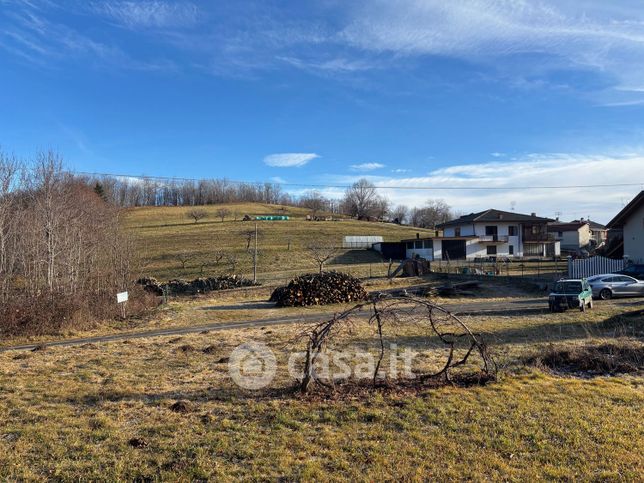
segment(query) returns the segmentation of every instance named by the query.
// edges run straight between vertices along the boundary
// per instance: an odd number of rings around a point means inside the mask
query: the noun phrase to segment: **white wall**
[[[414,258],[417,256],[424,258],[431,261],[433,260],[433,247],[435,240],[418,240],[411,242],[406,243],[413,243],[415,247],[410,248],[406,245],[406,258]],[[420,244],[420,248],[416,246]]]
[[[623,227],[624,241],[624,255],[629,257],[634,263],[644,263],[644,204],[629,217]]]

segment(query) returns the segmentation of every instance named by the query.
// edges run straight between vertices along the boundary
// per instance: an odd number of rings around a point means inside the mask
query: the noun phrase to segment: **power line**
[[[582,189],[644,186],[644,182],[636,182],[634,183],[592,184],[586,185],[552,185],[497,187],[483,186],[382,186],[375,185],[375,189],[418,190],[480,190],[484,191],[507,190],[563,189]],[[188,181],[192,182],[209,181],[213,178],[196,178],[176,177],[154,176],[106,173],[75,171],[69,171],[73,174],[87,176],[98,176],[120,178],[131,178],[143,180],[178,181]],[[299,183],[277,182],[261,182],[241,181],[225,179],[226,182],[233,184],[261,185],[267,183],[274,185],[293,187],[322,188],[332,188],[345,189],[351,187],[351,185],[345,184],[315,184]]]

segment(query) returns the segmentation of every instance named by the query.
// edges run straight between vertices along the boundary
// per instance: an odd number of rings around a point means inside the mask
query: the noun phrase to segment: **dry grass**
[[[584,344],[589,338],[607,340],[618,334],[640,345],[644,332],[642,315],[625,316],[613,307],[605,306],[593,311],[523,317],[469,317],[470,326],[485,334],[503,367],[499,382],[483,387],[429,389],[411,394],[376,392],[351,399],[325,400],[302,398],[286,391],[292,382],[284,370],[286,344],[299,331],[296,325],[103,344],[70,348],[52,348],[34,353],[0,353],[0,479],[184,479],[308,479],[400,480],[405,479],[492,479],[517,480],[566,479],[639,479],[644,469],[641,415],[644,405],[641,376],[598,377],[591,380],[557,377],[523,365],[520,359],[551,343]],[[276,351],[280,369],[271,390],[257,394],[237,388],[229,378],[224,359],[237,344],[251,340],[265,342]],[[368,348],[374,342],[369,329],[360,326],[343,342]],[[411,328],[398,334],[397,343],[414,347],[423,342]]]
[[[240,222],[243,215],[281,214],[279,206],[258,204],[231,204],[224,207],[241,214],[235,222],[232,217],[221,222],[214,213],[223,205],[215,205],[202,207],[210,214],[208,218],[196,224],[185,216],[190,207],[149,207],[129,209],[125,218],[126,225],[135,234],[147,260],[146,274],[162,279],[175,277],[192,278],[200,275],[200,263],[209,260],[214,250],[219,249],[235,252],[239,257],[239,269],[247,276],[251,271],[251,258],[246,252],[246,239],[243,232],[254,228],[255,222]],[[260,251],[259,266],[260,280],[276,280],[282,282],[303,271],[316,271],[316,264],[306,252],[306,247],[314,242],[341,246],[343,235],[382,235],[386,241],[397,241],[430,232],[425,230],[386,223],[377,223],[348,220],[328,222],[314,222],[305,220],[308,210],[285,206],[285,213],[292,218],[288,221],[258,221],[260,233],[259,241]],[[381,275],[386,274],[386,266],[375,252],[363,250],[353,251],[341,250],[332,262],[336,267],[360,276]],[[194,253],[195,257],[183,270],[176,256],[183,251]],[[206,273],[225,271],[228,266],[222,261],[219,265],[206,267]]]

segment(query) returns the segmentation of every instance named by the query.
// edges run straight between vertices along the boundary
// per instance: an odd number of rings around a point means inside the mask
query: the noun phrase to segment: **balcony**
[[[554,233],[540,233],[534,234],[530,232],[524,232],[523,237],[523,243],[547,243],[556,241],[556,237]]]
[[[509,241],[509,237],[506,235],[480,235],[482,236],[478,236],[478,241],[481,243],[506,243]]]

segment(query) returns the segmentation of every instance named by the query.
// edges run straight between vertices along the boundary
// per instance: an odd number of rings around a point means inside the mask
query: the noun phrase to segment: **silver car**
[[[592,289],[593,297],[606,300],[616,297],[644,296],[644,281],[640,281],[630,276],[617,274],[604,274],[594,276],[587,279]]]

